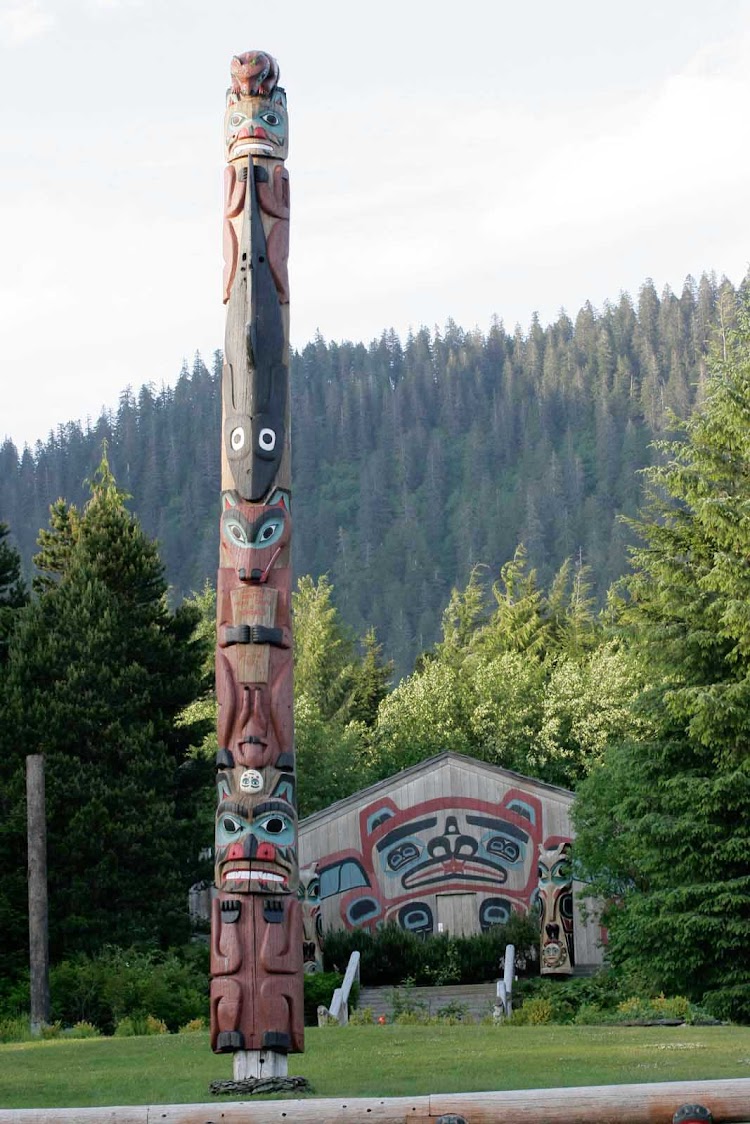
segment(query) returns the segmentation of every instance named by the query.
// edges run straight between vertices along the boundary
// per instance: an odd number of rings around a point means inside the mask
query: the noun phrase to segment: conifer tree
[[[49,571],[59,575],[24,612],[12,641],[4,691],[4,707],[15,738],[5,740],[7,791],[15,794],[15,807],[22,802],[23,757],[30,747],[46,756],[51,953],[53,957],[98,947],[105,942],[127,944],[137,941],[178,942],[187,932],[186,894],[197,862],[187,818],[180,816],[181,768],[187,746],[198,737],[195,729],[175,723],[175,716],[198,692],[203,652],[192,636],[198,611],[188,606],[169,611],[162,565],[155,549],[127,508],[104,456],[91,483],[91,498],[79,518],[61,520],[62,506],[53,507],[50,536],[41,543]],[[51,555],[50,543],[59,544],[61,526],[69,536],[63,550]]]
[[[632,653],[644,663],[652,686],[640,696],[639,709],[650,735],[611,746],[600,769],[594,772],[578,794],[576,853],[585,873],[611,902],[606,914],[613,962],[637,971],[656,986],[701,998],[716,1015],[750,1021],[750,969],[747,958],[750,924],[750,569],[750,310],[740,308],[737,328],[727,332],[713,365],[704,408],[687,423],[682,441],[661,444],[664,463],[650,470],[651,506],[637,526],[643,544],[634,554],[634,572],[626,587],[625,625]]]
[[[4,663],[7,657],[7,645],[19,610],[28,601],[28,594],[21,573],[21,562],[19,554],[8,542],[9,530],[7,524],[0,522],[0,666]]]

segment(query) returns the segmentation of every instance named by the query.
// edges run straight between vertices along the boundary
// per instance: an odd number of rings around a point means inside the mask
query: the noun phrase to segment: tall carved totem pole
[[[260,51],[251,51],[233,58],[225,119],[224,295],[227,311],[222,391],[222,484],[217,609],[216,683],[218,703],[217,809],[215,843],[215,895],[212,905],[211,964],[211,1041],[214,1052],[234,1052],[234,1079],[286,1074],[286,1053],[303,1050],[302,921],[298,882],[290,599],[291,561],[288,236],[289,232],[288,124],[286,100],[275,59]]]

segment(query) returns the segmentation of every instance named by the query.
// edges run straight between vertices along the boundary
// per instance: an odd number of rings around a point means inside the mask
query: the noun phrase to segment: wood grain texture
[[[29,935],[30,991],[30,1022],[32,1033],[38,1034],[50,1018],[48,913],[47,852],[46,813],[45,808],[45,763],[43,754],[30,754],[26,758]]]
[[[453,1114],[463,1116],[468,1124],[671,1124],[673,1113],[684,1103],[704,1104],[713,1113],[715,1124],[746,1124],[750,1119],[750,1079],[727,1079],[723,1080],[562,1088],[390,1098],[352,1098],[227,1102],[194,1104],[52,1109],[0,1110],[0,1124],[185,1124],[278,1124],[282,1121],[305,1121],[309,1124],[378,1121],[382,1124],[402,1124],[416,1120],[436,1120],[443,1115]]]
[[[213,901],[211,952],[211,1045],[216,1052],[275,1049],[282,1053],[303,1051],[304,1047],[304,1017],[301,988],[297,985],[302,973],[302,922],[300,905],[295,897],[279,895],[272,899],[259,895],[246,895],[236,901],[237,908],[222,909],[222,904],[236,904],[228,895],[220,894]],[[223,975],[225,966],[232,974]]]

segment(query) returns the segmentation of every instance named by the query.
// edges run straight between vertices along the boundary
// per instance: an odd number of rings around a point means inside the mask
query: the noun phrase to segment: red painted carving
[[[344,850],[318,862],[321,899],[336,895],[341,917],[347,928],[374,928],[389,920],[419,932],[435,931],[435,896],[444,893],[474,893],[481,929],[504,920],[511,910],[526,911],[536,890],[538,846],[541,838],[543,808],[537,797],[513,788],[497,803],[467,798],[443,797],[401,810],[391,798],[382,798],[365,807],[360,814],[361,850]]]
[[[217,1052],[274,1049],[281,1053],[302,1051],[304,1047],[304,1015],[300,989],[294,981],[302,969],[302,922],[299,901],[289,895],[270,897],[250,895],[234,900],[220,894],[213,902],[211,958],[211,1046]],[[233,970],[230,976],[223,971],[228,962],[227,949],[239,949],[240,963],[229,959]]]
[[[231,58],[231,93],[238,97],[267,96],[272,92],[276,85],[279,75],[278,63],[272,56],[260,51],[249,51]]]
[[[225,499],[226,508],[222,520],[221,566],[218,576],[217,599],[218,646],[217,657],[218,736],[220,749],[228,749],[236,764],[257,769],[270,765],[284,766],[284,758],[293,752],[292,643],[290,623],[290,599],[291,571],[289,553],[291,518],[286,504],[252,505],[236,497]],[[264,534],[264,528],[272,528],[269,546],[255,536]],[[271,635],[271,642],[263,642],[262,637]],[[241,640],[259,637],[250,643]]]
[[[237,267],[238,257],[238,235],[232,220],[241,215],[245,204],[247,181],[239,175],[235,166],[230,164],[225,168],[224,179],[225,192],[224,199],[223,252],[224,262],[223,287],[223,302],[228,303]]]
[[[257,189],[259,206],[265,215],[278,219],[267,231],[267,251],[269,264],[279,296],[280,304],[289,303],[289,289],[288,266],[290,197],[288,172],[279,164],[273,169],[272,179],[258,182]]]

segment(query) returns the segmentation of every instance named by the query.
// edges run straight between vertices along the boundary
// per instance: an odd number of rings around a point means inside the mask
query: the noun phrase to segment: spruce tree
[[[7,524],[0,522],[0,666],[4,663],[7,657],[7,645],[19,610],[28,601],[28,594],[21,573],[21,562],[19,553],[8,543],[9,531]]]
[[[192,637],[198,614],[194,607],[168,608],[163,570],[156,548],[127,509],[104,456],[91,484],[91,498],[80,516],[68,522],[69,540],[47,568],[59,576],[23,614],[12,641],[5,685],[5,706],[11,728],[22,733],[9,748],[9,788],[21,802],[23,757],[32,748],[46,756],[51,954],[56,957],[109,943],[158,942],[163,945],[183,940],[188,929],[186,894],[197,863],[187,817],[180,814],[181,770],[187,747],[199,732],[174,718],[196,696],[200,683],[202,646]],[[42,542],[43,552],[59,537],[61,507],[54,505],[50,535]]]
[[[636,526],[643,543],[634,553],[634,573],[628,581],[624,620],[633,656],[643,663],[651,687],[639,697],[639,715],[650,731],[643,738],[611,746],[600,769],[596,770],[578,794],[576,853],[584,871],[610,903],[606,911],[612,962],[649,978],[655,986],[701,998],[716,1015],[750,1021],[750,969],[747,958],[750,927],[750,568],[750,313],[747,306],[739,309],[738,326],[725,337],[721,355],[715,356],[704,407],[686,425],[682,440],[660,445],[664,462],[648,472],[652,505]]]

